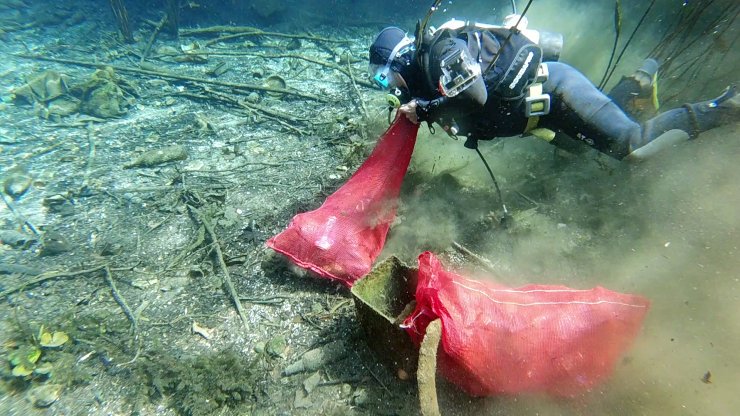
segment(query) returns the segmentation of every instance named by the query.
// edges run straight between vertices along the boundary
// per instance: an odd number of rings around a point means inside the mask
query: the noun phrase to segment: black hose
[[[628,39],[621,51],[610,71],[603,84],[605,86],[609,81],[614,71],[618,65],[621,59],[625,52],[635,35],[638,29],[640,28],[646,17],[655,3],[655,0],[652,0],[648,7],[642,16],[640,20]]]
[[[603,90],[604,87],[615,56],[617,47],[621,32],[621,5],[620,0],[616,0],[615,3],[614,19],[615,33],[615,37],[612,49],[608,63],[604,73],[598,87],[599,90]]]
[[[507,37],[503,43],[490,63],[483,72],[484,76],[496,63],[504,49],[510,40],[511,36],[515,33],[519,33],[518,26],[526,14],[533,1],[534,0],[529,0],[524,10],[517,21],[515,25],[511,28]]]
[[[484,157],[477,147],[475,149],[483,163],[493,181],[499,199],[504,213],[504,218],[507,218],[509,215],[507,208],[504,202],[500,188],[494,175],[489,165]]]
[[[434,13],[438,9],[440,4],[442,0],[434,0],[431,7],[428,10],[423,20],[418,22],[417,26],[415,43],[415,47],[418,54],[421,55],[421,48],[428,25],[431,18]]]

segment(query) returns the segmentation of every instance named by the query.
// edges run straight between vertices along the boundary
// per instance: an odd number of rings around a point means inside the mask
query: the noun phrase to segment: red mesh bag
[[[412,123],[405,117],[398,117],[380,139],[370,156],[345,184],[326,199],[322,206],[315,210],[295,215],[286,230],[266,241],[269,247],[285,255],[296,264],[321,276],[338,280],[349,286],[369,272],[374,261],[383,247],[388,229],[395,216],[400,188],[411,158],[419,126]]]
[[[639,296],[618,293],[599,287],[589,290],[575,290],[563,286],[529,285],[518,288],[509,288],[490,282],[475,281],[444,270],[439,260],[427,251],[419,256],[419,269],[415,311],[405,320],[404,327],[417,345],[421,342],[428,324],[435,319],[441,319],[442,335],[437,364],[443,376],[473,396],[543,392],[559,396],[571,396],[584,392],[610,375],[618,359],[636,337],[649,306],[649,300]]]

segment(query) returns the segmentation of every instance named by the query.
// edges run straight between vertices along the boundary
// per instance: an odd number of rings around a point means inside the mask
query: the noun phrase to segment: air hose
[[[503,216],[500,221],[501,225],[506,228],[510,222],[511,216],[508,211],[503,199],[501,191],[497,181],[489,165],[477,146],[476,146],[475,150],[481,159],[493,182],[501,205],[503,210]]]

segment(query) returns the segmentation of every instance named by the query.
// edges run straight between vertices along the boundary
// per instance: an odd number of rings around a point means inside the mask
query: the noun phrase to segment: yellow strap
[[[536,128],[530,131],[529,130],[529,134],[546,141],[549,142],[553,140],[555,138],[556,134],[555,132],[549,129],[545,128]]]
[[[542,95],[542,83],[533,83],[528,89],[527,95],[529,96],[538,95],[536,96]],[[536,128],[539,121],[538,115],[533,117],[529,117],[525,128],[523,133],[527,133]]]
[[[539,116],[531,117],[528,118],[526,126],[524,130],[524,133],[528,133],[534,129],[535,129],[538,124],[539,120],[539,119]]]

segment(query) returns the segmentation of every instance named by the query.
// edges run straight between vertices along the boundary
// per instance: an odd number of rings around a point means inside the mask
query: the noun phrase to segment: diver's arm
[[[455,63],[446,63],[446,57],[431,63],[431,67],[441,67],[444,74],[439,76],[439,83],[435,91],[429,95],[436,98],[428,99],[417,97],[400,108],[401,112],[407,116],[414,123],[425,121],[430,123],[438,121],[453,112],[475,112],[483,108],[488,98],[487,89],[481,75],[479,63],[471,58],[471,53],[463,41],[458,38],[448,44],[444,56],[451,56],[450,60]]]

